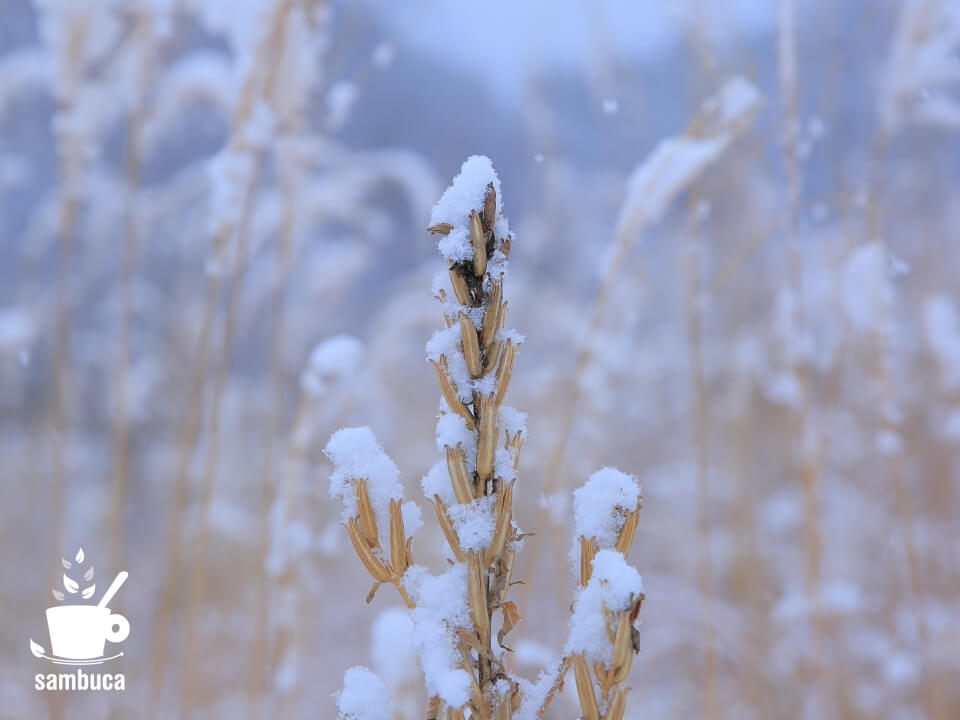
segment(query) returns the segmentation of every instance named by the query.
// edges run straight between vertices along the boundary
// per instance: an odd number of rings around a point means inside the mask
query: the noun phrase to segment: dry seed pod
[[[480,342],[484,347],[488,347],[493,341],[499,326],[499,319],[502,295],[502,285],[498,282],[494,282],[488,296],[488,302],[482,321]]]
[[[365,538],[371,546],[375,547],[379,546],[379,540],[377,522],[367,490],[366,481],[363,479],[355,479],[354,484],[357,499],[359,518],[359,526]]]
[[[633,660],[632,626],[629,619],[629,612],[625,611],[619,613],[619,623],[616,632],[610,670],[611,684],[616,684],[622,682],[628,674]]]
[[[408,566],[407,561],[407,546],[405,540],[405,534],[400,502],[396,500],[390,500],[390,539],[391,561],[395,575],[402,575],[406,570]]]
[[[493,184],[489,183],[485,194],[483,206],[482,219],[482,223],[484,232],[490,232],[493,228],[496,217],[496,193]]]
[[[454,492],[459,504],[467,504],[473,501],[472,483],[467,471],[465,457],[462,449],[459,444],[455,449],[446,448],[446,456],[448,472]]]
[[[459,538],[448,515],[446,507],[439,495],[434,495],[434,507],[438,522],[446,540],[457,561],[462,562],[466,562],[466,557],[460,545]]]
[[[467,426],[469,430],[475,430],[476,426],[474,417],[470,411],[460,399],[457,392],[450,379],[447,370],[447,365],[445,356],[441,355],[440,363],[431,361],[436,373],[439,385],[444,398],[451,409],[465,419]]]
[[[496,377],[496,395],[494,403],[497,407],[501,404],[509,384],[513,369],[518,347],[511,340],[507,340],[506,344],[502,351]]]
[[[483,374],[483,370],[477,333],[472,321],[465,313],[461,312],[459,315],[463,352],[468,371],[473,378],[478,378]]]
[[[486,270],[487,261],[485,235],[483,231],[479,216],[475,209],[471,211],[470,232],[471,240],[473,251],[473,271],[475,276],[479,278],[483,276]]]
[[[490,620],[488,615],[486,593],[484,579],[486,575],[479,554],[471,551],[468,555],[467,568],[468,590],[468,602],[473,622],[478,635],[482,639],[488,638],[490,629]]]
[[[626,513],[626,519],[624,525],[619,534],[615,547],[617,551],[626,556],[632,544],[633,540],[639,521],[639,510]]]
[[[365,567],[373,578],[380,582],[387,582],[391,581],[391,574],[383,564],[376,556],[364,538],[356,519],[350,517],[347,527],[349,536],[356,553]]]
[[[512,500],[513,482],[501,484],[497,492],[497,499],[495,505],[495,529],[493,538],[487,551],[485,560],[487,566],[499,559],[503,551],[511,527],[512,517]]]
[[[432,696],[428,701],[425,716],[425,720],[439,720],[441,711],[442,703],[439,696]]]
[[[439,234],[446,235],[450,233],[453,229],[453,225],[449,223],[443,222],[429,226],[427,229],[431,234]]]
[[[623,720],[626,704],[626,697],[631,688],[617,688],[614,693],[606,713],[605,720]]]
[[[580,583],[584,588],[588,583],[592,574],[592,566],[593,560],[598,550],[596,542],[593,538],[588,539],[582,536],[579,538],[581,547],[580,558]]]
[[[484,363],[483,370],[484,375],[488,374],[496,365],[499,355],[501,345],[499,341],[494,341],[494,342],[486,346],[486,359]]]
[[[586,662],[581,654],[577,654],[573,660],[577,690],[583,716],[583,720],[600,720],[600,714],[594,688]]]
[[[458,301],[463,305],[472,305],[472,300],[470,290],[465,280],[455,269],[451,268],[449,273],[453,289]]]
[[[495,453],[499,432],[497,424],[497,406],[492,400],[492,396],[487,396],[482,404],[477,450],[477,473],[482,483],[490,478],[493,470]]]

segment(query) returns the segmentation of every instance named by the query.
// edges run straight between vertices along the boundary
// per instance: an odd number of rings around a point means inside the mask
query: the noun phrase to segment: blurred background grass
[[[429,287],[442,263],[425,229],[431,205],[468,154],[490,155],[503,183],[505,212],[517,237],[511,257],[510,323],[526,336],[507,402],[530,414],[515,505],[521,528],[533,532],[517,572],[522,623],[514,633],[517,668],[529,676],[562,645],[574,580],[567,566],[569,493],[603,462],[639,476],[646,504],[632,557],[648,588],[627,717],[950,718],[959,714],[957,443],[956,320],[929,309],[956,301],[960,19],[950,1],[663,3],[379,3],[4,0],[0,12],[0,532],[1,544],[0,717],[331,717],[344,668],[370,661],[370,627],[377,613],[398,602],[387,587],[366,607],[367,583],[326,496],[325,438],[343,424],[370,424],[403,472],[408,497],[422,501],[417,480],[437,460],[432,435],[439,397],[423,345],[443,319]],[[115,603],[133,625],[119,668],[128,676],[123,695],[44,697],[32,690],[32,674],[49,670],[29,654],[27,637],[44,638],[43,613],[60,563],[81,545],[104,579],[125,568],[131,576]],[[751,80],[764,98],[752,125],[664,216],[631,240],[598,325],[589,320],[630,173],[665,137],[684,132],[704,101],[734,74]],[[309,367],[310,349],[339,333],[359,338],[364,354],[348,373]],[[395,671],[396,719],[420,717],[419,678]],[[413,543],[418,561],[440,567],[430,522]],[[581,387],[559,469],[553,470],[573,384]],[[864,247],[881,247],[882,267],[863,270]],[[576,355],[586,341],[595,343],[590,363],[578,371]],[[550,718],[576,712],[561,699]],[[303,391],[303,372],[321,375]]]

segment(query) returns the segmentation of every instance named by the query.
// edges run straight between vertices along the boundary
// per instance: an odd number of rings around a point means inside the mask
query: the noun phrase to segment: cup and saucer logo
[[[126,617],[112,611],[109,605],[128,577],[126,570],[119,572],[98,601],[94,600],[96,589],[93,565],[85,566],[85,553],[80,547],[72,561],[62,559],[64,571],[61,582],[66,593],[55,588],[51,591],[55,599],[62,604],[49,607],[45,611],[51,649],[49,654],[44,646],[30,638],[30,650],[34,656],[48,660],[57,665],[78,667],[76,674],[65,674],[36,675],[36,689],[123,689],[123,675],[83,674],[81,667],[100,665],[124,655],[113,647],[108,649],[107,644],[116,645],[124,641],[129,635],[130,625]],[[81,578],[83,584],[74,578]]]

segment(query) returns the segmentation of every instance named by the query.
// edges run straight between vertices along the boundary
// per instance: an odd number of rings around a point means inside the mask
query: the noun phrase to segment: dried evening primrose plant
[[[573,666],[584,720],[622,719],[628,688],[622,687],[639,644],[635,622],[643,597],[641,577],[625,560],[638,522],[641,497],[637,479],[608,467],[596,472],[574,496],[576,534],[571,555],[580,577],[563,658],[532,683],[512,673],[504,640],[520,618],[518,607],[507,599],[516,555],[522,548],[524,535],[513,520],[513,499],[526,416],[503,403],[523,336],[504,327],[507,308],[503,287],[513,237],[500,210],[500,183],[487,157],[472,156],[434,209],[430,227],[449,268],[437,276],[433,290],[443,307],[446,326],[427,343],[427,357],[436,373],[442,394],[436,444],[444,456],[421,481],[449,548],[449,568],[438,576],[413,563],[411,536],[422,523],[417,505],[404,499],[397,468],[381,449],[370,428],[343,428],[332,436],[325,450],[335,467],[330,479],[330,493],[344,502],[344,522],[355,551],[374,580],[368,602],[383,583],[395,586],[409,610],[428,695],[426,718],[541,719]],[[337,697],[341,718],[390,718],[390,699],[382,682],[366,668],[353,668],[345,674],[345,687]]]

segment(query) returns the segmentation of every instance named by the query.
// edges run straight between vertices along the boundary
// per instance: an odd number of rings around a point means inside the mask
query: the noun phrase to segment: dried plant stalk
[[[458,662],[452,672],[465,671],[470,679],[451,694],[438,693],[427,705],[426,718],[507,720],[524,707],[523,686],[507,667],[505,639],[522,618],[517,603],[507,600],[517,553],[524,535],[513,521],[514,489],[524,429],[514,425],[518,412],[502,407],[522,337],[504,328],[508,305],[503,297],[504,261],[509,255],[512,237],[498,235],[498,198],[493,182],[487,185],[480,206],[451,212],[459,225],[439,221],[428,228],[430,232],[465,241],[447,253],[452,292],[460,305],[452,304],[449,290],[436,290],[437,297],[445,306],[445,330],[438,331],[436,347],[445,351],[431,356],[443,400],[437,438],[445,453],[447,474],[458,507],[450,507],[438,492],[431,495],[437,521],[453,557],[466,579],[464,590],[468,618],[446,623]],[[609,660],[589,665],[581,651],[570,651],[558,666],[548,689],[523,712],[541,719],[561,687],[569,667],[574,667],[583,720],[623,718],[626,691],[618,686],[628,675],[637,644],[634,623],[642,597],[632,598],[629,609],[603,610],[611,648]],[[357,510],[346,525],[354,548],[376,583],[370,596],[381,583],[393,583],[411,608],[401,577],[412,563],[399,500],[390,500],[389,566],[385,562],[374,514],[364,480],[354,480]],[[628,551],[638,524],[638,507],[616,510],[622,520],[616,546],[622,553]],[[595,537],[581,537],[581,587],[590,582],[593,561],[601,549]],[[488,520],[482,513],[492,513],[493,529],[487,540],[459,535],[475,519]],[[442,417],[450,412],[464,419],[463,425]],[[499,624],[494,645],[494,617]]]

